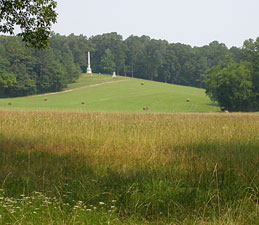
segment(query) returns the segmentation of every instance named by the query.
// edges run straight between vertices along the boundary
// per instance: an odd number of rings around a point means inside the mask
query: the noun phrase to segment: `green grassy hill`
[[[0,99],[0,109],[3,110],[50,111],[68,111],[91,112],[123,112],[138,113],[142,112],[159,113],[190,112],[215,112],[219,111],[219,107],[213,104],[205,94],[203,89],[182,86],[124,77],[120,77],[117,79],[112,79],[111,76],[96,74],[94,76],[84,75],[77,82],[70,85],[68,87],[64,92],[54,93],[50,93],[42,95],[14,98]],[[143,110],[144,106],[148,106],[148,111]],[[190,98],[190,102],[186,102],[186,98]],[[140,84],[144,81],[144,85]],[[85,101],[85,105],[81,103]]]

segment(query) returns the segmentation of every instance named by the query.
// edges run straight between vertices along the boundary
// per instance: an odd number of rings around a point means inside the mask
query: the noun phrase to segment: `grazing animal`
[[[85,104],[85,101],[82,101],[81,104]]]
[[[186,102],[190,102],[190,98],[188,98],[187,97]]]
[[[11,106],[13,104],[10,102],[8,102],[8,105]]]
[[[142,82],[141,85],[144,85],[144,82]]]
[[[48,101],[48,98],[44,98],[44,101]]]
[[[146,106],[142,108],[144,109],[142,110],[147,111],[148,110],[148,106]]]

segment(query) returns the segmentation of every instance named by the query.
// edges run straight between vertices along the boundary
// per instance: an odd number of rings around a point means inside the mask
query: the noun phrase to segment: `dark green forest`
[[[89,37],[81,35],[75,35],[63,36],[59,34],[52,34],[50,40],[50,47],[44,50],[40,50],[26,47],[20,37],[8,36],[0,36],[0,97],[15,97],[62,90],[66,85],[75,81],[81,73],[86,71],[87,65],[87,52],[91,50],[91,66],[94,73],[106,73],[110,74],[114,71],[120,75],[182,85],[205,88],[211,99],[219,103],[222,109],[228,109],[234,111],[253,111],[258,110],[259,100],[259,38],[246,40],[242,48],[233,47],[229,49],[225,44],[215,41],[201,47],[193,47],[179,43],[169,43],[164,40],[158,40],[152,39],[148,36],[131,36],[124,40],[121,35],[115,32]]]

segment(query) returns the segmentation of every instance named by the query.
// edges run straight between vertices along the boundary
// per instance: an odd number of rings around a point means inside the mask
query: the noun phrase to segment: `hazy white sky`
[[[250,38],[254,39],[259,36],[259,0],[72,0],[57,0],[58,6],[57,10],[58,14],[58,23],[53,26],[54,32],[66,35],[73,33],[77,35],[82,34],[88,37],[94,35],[112,32],[116,32],[122,35],[124,39],[133,34],[138,36],[147,35],[156,39],[164,39],[172,43],[178,42],[195,46],[203,46],[215,40],[225,43],[229,47],[234,46],[241,47],[244,40]]]

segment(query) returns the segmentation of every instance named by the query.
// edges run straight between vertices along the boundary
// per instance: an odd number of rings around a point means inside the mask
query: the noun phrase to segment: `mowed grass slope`
[[[148,106],[148,111],[144,112],[157,113],[192,112],[218,112],[220,108],[213,104],[205,94],[203,89],[175,85],[130,78],[124,77],[118,77],[118,79],[112,79],[111,76],[95,74],[94,76],[84,75],[80,78],[78,82],[70,85],[65,92],[56,93],[56,94],[51,93],[43,95],[17,98],[0,99],[0,108],[3,110],[54,111],[109,112],[123,112],[136,113],[143,112],[143,107]],[[187,97],[191,99],[191,102],[186,102]],[[44,101],[44,97],[49,100]],[[12,105],[7,105],[10,101]],[[144,85],[140,84],[144,81]],[[81,104],[84,100],[85,104]]]

